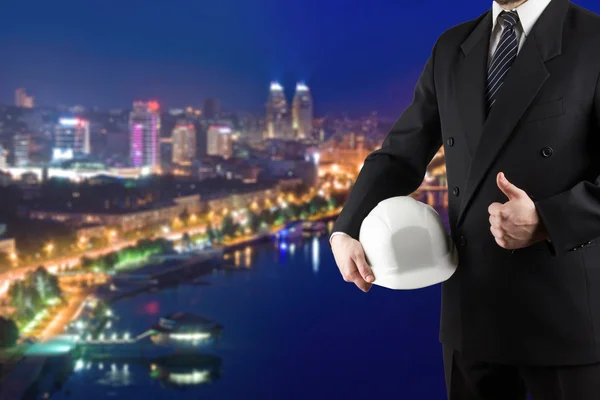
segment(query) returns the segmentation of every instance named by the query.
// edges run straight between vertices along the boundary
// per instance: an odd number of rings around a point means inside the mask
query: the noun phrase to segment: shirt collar
[[[526,37],[527,37],[533,28],[533,27],[543,12],[551,1],[552,0],[529,0],[513,10],[518,13],[521,26]],[[493,1],[492,11],[493,23],[492,30],[495,29],[498,22],[498,16],[504,9],[495,1]]]

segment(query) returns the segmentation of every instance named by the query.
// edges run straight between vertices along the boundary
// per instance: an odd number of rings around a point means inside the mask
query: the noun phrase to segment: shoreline
[[[33,364],[37,368],[30,368],[28,360],[40,360],[44,364],[48,357],[43,357],[23,354],[21,358],[12,365],[12,371],[0,379],[0,393],[5,393],[6,389],[13,395],[25,393],[31,385],[20,386],[17,382],[13,382],[9,379],[14,372],[17,366],[21,365],[24,367],[19,370],[20,384],[27,382],[32,384],[38,379],[42,369],[38,363]],[[273,240],[278,231],[282,229],[284,225],[273,228],[270,228],[270,232],[241,238],[232,243],[224,243],[214,247],[226,252],[235,251],[241,247]],[[136,294],[154,287],[160,287],[160,284],[151,283],[146,285],[142,284],[134,290],[111,299],[111,302],[132,295]],[[92,295],[94,290],[81,297],[79,305],[73,308],[74,312],[69,316],[64,316],[60,319],[71,321],[80,310],[82,305],[90,295]],[[214,268],[213,264],[209,260],[197,265],[191,261],[187,267],[198,270],[200,266],[203,271],[194,279],[207,273],[206,267]],[[307,218],[306,221],[314,222],[319,221],[328,222],[336,218],[339,213],[339,209],[335,212],[327,215],[322,215],[317,218]],[[221,264],[226,260],[220,259],[219,262]],[[53,338],[44,338],[44,342]],[[54,324],[54,320],[50,324]],[[22,378],[26,375],[26,379]]]

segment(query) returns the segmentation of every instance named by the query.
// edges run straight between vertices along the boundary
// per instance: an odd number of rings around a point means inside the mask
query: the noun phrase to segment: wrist
[[[343,238],[348,237],[346,234],[335,234],[331,236],[329,240],[331,246],[333,246],[335,243],[340,242]]]

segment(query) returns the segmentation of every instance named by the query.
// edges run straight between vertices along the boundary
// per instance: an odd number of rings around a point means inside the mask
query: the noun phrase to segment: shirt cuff
[[[329,239],[329,243],[331,246],[331,241],[334,236],[339,235],[344,235],[349,237],[351,236],[343,232],[341,232],[337,231],[339,232],[334,232],[330,235]]]

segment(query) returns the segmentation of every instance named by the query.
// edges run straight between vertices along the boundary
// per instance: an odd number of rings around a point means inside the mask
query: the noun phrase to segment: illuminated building
[[[87,207],[80,210],[43,208],[43,205],[29,211],[29,219],[50,220],[64,223],[70,226],[81,226],[95,224],[113,227],[122,232],[128,232],[164,224],[169,224],[177,218],[184,212],[195,213],[201,209],[200,195],[189,195],[175,198],[167,202],[158,203],[145,207],[126,209],[119,208],[90,211]]]
[[[182,165],[191,165],[196,156],[196,131],[193,124],[179,122],[174,128],[172,134],[172,160],[173,164]]]
[[[131,166],[136,167],[143,167],[154,168],[158,167],[160,162],[159,141],[160,122],[159,105],[156,101],[147,102],[137,101],[133,105],[133,110],[130,114],[129,124],[130,130],[130,158]]]
[[[372,144],[367,141],[363,135],[358,135],[352,132],[343,136],[339,142],[333,138],[331,138],[321,146],[319,153],[319,169],[320,173],[330,172],[334,174],[344,173],[354,177],[360,170],[360,168],[366,158],[374,149]]]
[[[14,152],[14,167],[24,167],[29,164],[30,146],[30,136],[25,134],[21,134],[13,136]]]
[[[7,152],[1,144],[0,146],[0,169],[5,169],[7,166],[6,158],[7,154]]]
[[[15,105],[18,107],[29,108],[33,108],[34,106],[34,99],[32,96],[28,96],[25,89],[24,88],[20,88],[16,90],[15,95]]]
[[[210,119],[214,119],[218,118],[221,112],[220,108],[220,104],[218,100],[209,98],[205,100],[203,109],[204,113],[204,117],[210,120]]]
[[[90,154],[90,125],[89,121],[78,118],[60,118],[58,124],[55,128],[54,143],[52,155],[53,161],[68,160]]]
[[[218,156],[226,158],[231,157],[233,152],[232,145],[232,130],[230,127],[222,125],[211,125],[208,130],[207,137],[207,155]]]
[[[296,92],[293,101],[292,110],[293,118],[292,125],[293,129],[296,133],[296,139],[303,139],[312,138],[313,108],[313,100],[309,89],[304,83],[298,83],[296,87]]]
[[[266,105],[266,139],[277,138],[287,139],[291,138],[293,132],[289,118],[289,113],[288,106],[283,88],[278,82],[271,82],[268,101]]]

